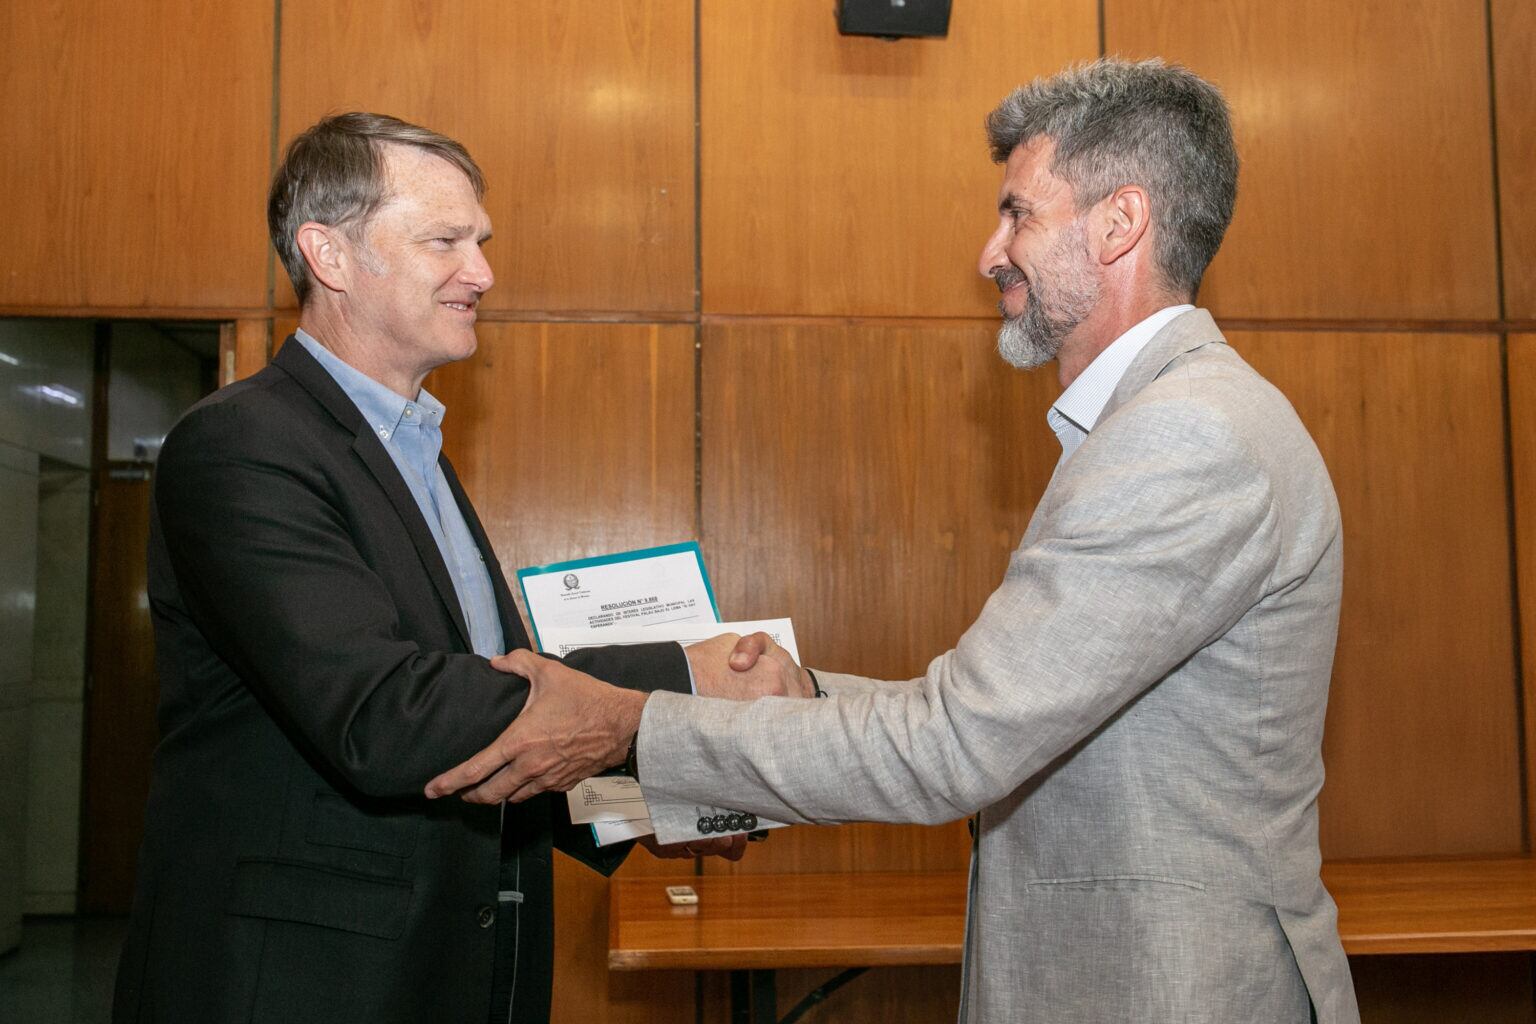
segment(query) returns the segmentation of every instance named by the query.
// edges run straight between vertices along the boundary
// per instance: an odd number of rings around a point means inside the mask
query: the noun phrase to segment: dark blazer
[[[130,929],[118,973],[115,1021],[368,1023],[487,1020],[497,930],[515,928],[516,985],[514,1021],[542,1021],[548,1013],[552,955],[552,846],[611,871],[626,851],[595,851],[587,829],[570,827],[561,797],[542,797],[503,809],[422,798],[425,782],[488,744],[520,712],[528,686],[473,654],[448,570],[403,478],[350,399],[301,345],[289,341],[268,368],[199,402],[173,429],[161,450],[154,491],[149,560],[149,590],[161,684],[160,729]],[[688,672],[679,647],[661,644],[578,652],[569,663],[619,685],[688,691]],[[491,573],[508,649],[529,645],[491,546],[447,459],[440,463]],[[509,880],[522,899],[497,903]]]

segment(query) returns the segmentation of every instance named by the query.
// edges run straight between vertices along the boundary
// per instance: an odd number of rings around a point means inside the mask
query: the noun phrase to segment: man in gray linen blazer
[[[1083,445],[1057,470],[999,587],[954,649],[934,660],[923,679],[891,683],[817,671],[827,702],[707,702],[688,713],[657,697],[648,703],[639,737],[639,773],[659,839],[697,835],[696,803],[724,801],[777,820],[945,822],[980,808],[972,868],[962,1020],[1091,1024],[1110,1021],[1307,1022],[1309,995],[1323,1023],[1359,1020],[1332,901],[1319,879],[1316,797],[1324,779],[1320,748],[1340,593],[1340,527],[1336,502],[1319,455],[1288,403],[1229,348],[1205,310],[1173,319],[1135,358]]]
[[[554,749],[556,701],[539,694],[593,692],[586,706],[635,724],[634,761],[660,841],[673,842],[709,833],[696,805],[721,803],[787,822],[940,822],[976,815],[961,1013],[964,1022],[1358,1023],[1358,1011],[1331,899],[1321,883],[1316,800],[1323,781],[1321,741],[1341,595],[1341,530],[1337,503],[1323,460],[1287,400],[1229,348],[1209,314],[1188,305],[1231,217],[1238,169],[1225,104],[1214,88],[1180,67],[1105,60],[1018,89],[987,120],[994,159],[1006,164],[997,225],[980,264],[1002,291],[999,350],[1018,367],[1055,361],[1065,391],[1049,415],[1063,456],[998,589],[953,650],[933,660],[923,678],[893,683],[819,672],[827,700],[721,701],[607,693],[564,666],[519,662],[532,681],[531,709],[494,746],[429,789],[488,801],[565,785],[577,765]],[[801,671],[758,635],[738,647],[743,663],[759,650],[793,676]]]

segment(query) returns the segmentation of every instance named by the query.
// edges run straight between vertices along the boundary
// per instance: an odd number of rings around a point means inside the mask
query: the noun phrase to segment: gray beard
[[[998,350],[1003,359],[1014,367],[1027,370],[1042,366],[1057,358],[1065,340],[1092,312],[1100,299],[1100,289],[1088,263],[1086,226],[1080,222],[1075,230],[1065,233],[1041,263],[1042,268],[1052,279],[1048,286],[1044,277],[1029,285],[1025,309],[1016,316],[1008,316],[999,302],[1004,319],[998,330]]]
[[[1063,326],[1047,317],[1031,292],[1025,311],[1017,316],[1005,318],[999,328],[997,338],[998,351],[1004,360],[1015,368],[1029,370],[1048,364],[1057,357],[1066,335],[1075,324]]]

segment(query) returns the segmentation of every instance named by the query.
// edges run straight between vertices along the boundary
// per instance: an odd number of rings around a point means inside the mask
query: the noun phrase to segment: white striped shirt
[[[1152,338],[1174,318],[1196,308],[1188,303],[1163,308],[1130,328],[1101,352],[1062,394],[1047,412],[1047,421],[1063,448],[1059,462],[1065,462],[1093,429],[1103,410],[1130,364]]]

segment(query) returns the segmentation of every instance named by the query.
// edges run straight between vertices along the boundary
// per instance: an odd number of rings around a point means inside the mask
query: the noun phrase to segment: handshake
[[[521,712],[493,743],[457,766],[433,778],[424,789],[429,799],[453,794],[474,803],[520,802],[545,791],[569,791],[583,779],[624,763],[638,730],[648,693],[619,688],[527,650],[516,650],[490,660],[492,667],[527,679],[530,693]],[[809,674],[764,632],[741,637],[726,633],[684,649],[698,696],[748,701],[763,697],[812,697],[815,691]],[[707,852],[738,859],[744,842],[740,836],[690,844],[708,849],[673,850],[648,844],[660,856],[687,856]]]

